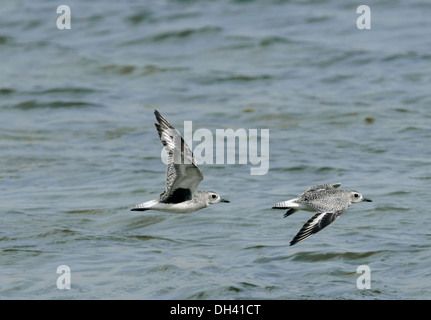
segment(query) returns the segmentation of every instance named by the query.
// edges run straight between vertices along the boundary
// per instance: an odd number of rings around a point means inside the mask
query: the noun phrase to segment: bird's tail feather
[[[284,202],[279,202],[274,204],[272,207],[272,209],[286,209],[291,207],[288,203],[288,201],[282,201]]]
[[[131,211],[145,211],[150,209],[148,208],[143,208],[136,206],[134,207],[133,208],[132,206]]]
[[[290,201],[282,201],[284,202],[279,202],[273,205],[272,209],[289,209],[284,215],[284,217],[286,217],[294,213],[299,210],[291,208],[291,203],[288,202]]]
[[[298,211],[298,210],[291,208],[284,214],[283,218],[284,217],[285,218],[289,216],[297,211]]]
[[[144,211],[149,210],[159,201],[155,200],[151,200],[144,203],[139,204],[131,208],[131,211]]]

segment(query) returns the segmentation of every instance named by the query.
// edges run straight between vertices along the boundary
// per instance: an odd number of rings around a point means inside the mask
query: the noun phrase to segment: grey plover
[[[133,211],[138,211],[155,210],[174,213],[184,213],[193,212],[207,207],[211,204],[222,202],[228,203],[230,201],[221,198],[216,192],[208,191],[201,191],[197,190],[199,183],[204,179],[203,175],[197,166],[195,157],[177,130],[156,110],[154,112],[158,123],[155,123],[160,139],[168,155],[166,185],[166,190],[160,194],[159,199],[151,200],[135,206],[130,209]]]
[[[292,245],[306,239],[324,228],[333,222],[350,206],[354,203],[365,201],[370,203],[371,200],[363,197],[361,193],[353,190],[343,190],[337,189],[342,183],[334,183],[332,184],[325,184],[313,186],[306,189],[299,197],[274,204],[273,209],[289,209],[284,215],[285,218],[299,210],[317,212],[303,226],[290,243]]]

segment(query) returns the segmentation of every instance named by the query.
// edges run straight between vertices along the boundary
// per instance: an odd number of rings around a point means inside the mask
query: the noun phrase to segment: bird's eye
[[[212,197],[214,199],[218,198],[217,197],[217,195],[213,194]]]
[[[359,196],[356,192],[354,195],[355,198],[358,198]]]

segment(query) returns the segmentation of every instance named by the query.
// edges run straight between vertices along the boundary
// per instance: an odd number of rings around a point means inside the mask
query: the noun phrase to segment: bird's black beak
[[[225,199],[221,199],[220,202],[229,203],[231,202]]]
[[[363,198],[363,201],[368,202],[372,202],[372,200],[371,199]]]

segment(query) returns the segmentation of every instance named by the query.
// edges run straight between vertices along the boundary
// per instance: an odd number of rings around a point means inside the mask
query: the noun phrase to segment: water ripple
[[[12,108],[23,110],[28,110],[44,108],[51,108],[55,109],[60,108],[80,108],[93,107],[98,106],[97,104],[83,101],[61,101],[45,102],[34,100],[30,100],[22,102],[9,106]]]
[[[378,250],[380,251],[356,252],[327,252],[323,253],[313,252],[299,252],[294,254],[292,260],[299,261],[305,261],[309,262],[320,261],[337,260],[341,259],[354,260],[367,258],[376,255],[387,252],[384,250]]]

